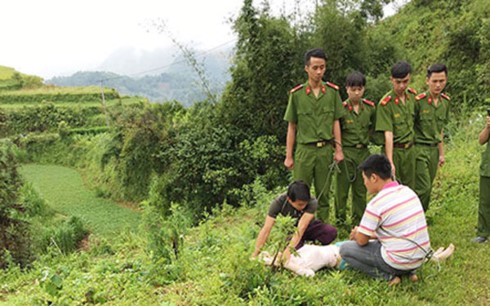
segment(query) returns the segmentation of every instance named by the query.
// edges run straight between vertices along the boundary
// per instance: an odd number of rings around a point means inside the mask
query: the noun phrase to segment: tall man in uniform
[[[308,76],[307,82],[291,89],[287,108],[284,118],[288,123],[286,146],[286,157],[283,163],[287,168],[293,170],[293,176],[295,180],[303,180],[310,186],[314,183],[315,191],[319,204],[318,217],[326,223],[329,218],[329,210],[328,195],[331,179],[329,168],[333,161],[339,162],[344,159],[341,144],[341,133],[339,120],[343,115],[343,106],[338,90],[338,86],[328,82],[324,83],[322,79],[326,69],[326,55],[322,49],[313,49],[306,52],[305,57],[305,70]],[[296,150],[293,158],[293,148],[296,143]]]
[[[336,194],[335,198],[336,218],[337,224],[346,225],[346,210],[349,190],[352,186],[352,199],[351,224],[358,224],[360,221],[366,206],[366,195],[367,191],[362,178],[362,174],[358,167],[370,154],[368,147],[370,136],[374,130],[375,118],[375,104],[367,99],[363,99],[366,81],[365,76],[359,72],[353,72],[347,76],[346,83],[346,88],[349,98],[342,103],[346,112],[344,117],[340,119],[342,145],[344,156],[344,160],[339,163],[340,171],[337,175]]]
[[[476,243],[484,243],[488,242],[488,238],[490,235],[490,188],[489,190],[490,182],[490,147],[489,143],[490,135],[490,112],[487,117],[486,124],[482,131],[479,133],[479,141],[480,145],[486,144],[486,148],[482,155],[482,158],[480,166],[480,179],[479,188],[480,192],[479,199],[478,220],[477,235],[472,241]]]
[[[384,153],[390,162],[392,168],[393,176],[403,184],[413,189],[415,185],[415,152],[413,147],[414,135],[414,108],[416,91],[408,86],[411,76],[411,65],[404,61],[401,61],[392,66],[390,80],[394,88],[384,96],[379,103],[376,112],[376,131],[382,131],[384,134]]]
[[[416,173],[415,191],[420,199],[425,212],[428,210],[433,182],[437,171],[438,166],[442,166],[445,161],[444,153],[443,130],[448,121],[449,113],[449,97],[443,93],[447,80],[447,67],[443,64],[434,64],[428,68],[426,82],[429,90],[416,96],[414,129],[415,133]]]

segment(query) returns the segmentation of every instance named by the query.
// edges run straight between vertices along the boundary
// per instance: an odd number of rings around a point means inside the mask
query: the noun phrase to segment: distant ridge
[[[100,86],[102,80],[105,87],[112,87],[124,95],[134,95],[143,96],[154,102],[159,102],[176,100],[187,106],[207,98],[202,90],[196,73],[187,63],[185,58],[181,56],[177,57],[170,55],[171,49],[160,49],[153,52],[139,53],[132,48],[121,49],[106,60],[100,67],[108,68],[97,71],[80,71],[70,76],[54,77],[46,81],[46,83],[61,86],[86,86],[95,85]],[[196,59],[203,64],[212,91],[217,95],[221,94],[226,84],[230,79],[229,69],[231,64],[232,48],[221,51],[216,51],[203,55],[196,54]],[[126,72],[126,74],[121,73],[107,72],[112,71]]]

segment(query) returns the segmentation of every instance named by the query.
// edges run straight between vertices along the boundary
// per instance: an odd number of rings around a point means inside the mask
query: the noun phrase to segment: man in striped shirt
[[[374,277],[386,279],[391,286],[400,283],[402,275],[409,275],[410,280],[417,281],[415,270],[421,266],[430,249],[430,241],[424,211],[420,201],[415,192],[408,187],[400,184],[392,179],[391,165],[388,159],[383,155],[370,155],[359,167],[362,172],[364,182],[369,194],[377,194],[367,205],[360,224],[353,229],[350,235],[351,240],[341,245],[340,250],[340,255],[351,267]]]

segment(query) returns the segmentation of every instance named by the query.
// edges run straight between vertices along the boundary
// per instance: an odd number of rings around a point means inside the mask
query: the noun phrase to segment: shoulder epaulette
[[[375,103],[367,99],[363,99],[362,101],[366,104],[371,106],[374,107],[375,105]]]
[[[392,97],[389,95],[390,96],[386,96],[380,103],[383,107],[384,106],[390,101]]]
[[[418,101],[426,97],[427,95],[427,93],[422,93],[418,95],[414,98],[417,100]]]
[[[409,91],[407,92],[413,93],[411,94],[417,95],[417,91],[414,89],[409,87],[407,90]]]
[[[441,93],[441,97],[442,97],[447,100],[450,101],[451,98],[446,94],[445,93]]]
[[[299,84],[301,85],[298,85],[292,89],[291,88],[290,93],[293,93],[300,89],[305,85],[303,84]]]
[[[332,88],[336,90],[339,90],[339,86],[336,85],[330,82],[326,82],[326,86],[327,85]]]

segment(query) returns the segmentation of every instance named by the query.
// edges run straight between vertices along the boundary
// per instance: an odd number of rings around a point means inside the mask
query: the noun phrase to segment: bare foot
[[[418,281],[418,276],[416,274],[412,274],[410,275],[409,276],[409,280],[414,283]]]
[[[389,283],[388,285],[391,287],[391,286],[395,286],[401,283],[401,278],[397,276],[395,276]]]

